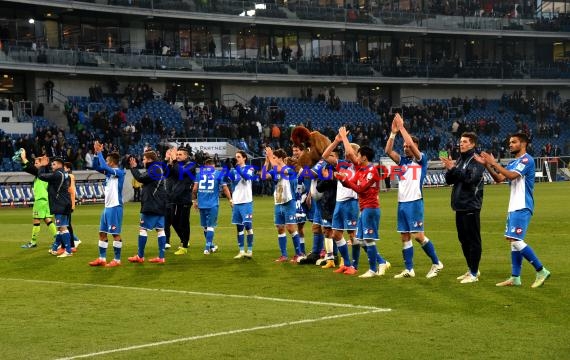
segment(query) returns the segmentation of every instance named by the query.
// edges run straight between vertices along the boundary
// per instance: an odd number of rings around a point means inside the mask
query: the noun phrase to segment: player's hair
[[[246,152],[242,150],[238,150],[237,149],[236,154],[240,154],[246,161],[248,158]]]
[[[419,146],[419,139],[415,136],[412,135],[410,136],[413,142],[418,146]]]
[[[204,162],[205,165],[210,165],[210,166],[215,164],[215,163],[213,159],[214,158],[209,157],[205,159]]]
[[[352,148],[354,152],[358,152],[360,148],[360,145],[359,145],[355,143],[350,143],[350,145]]]
[[[304,144],[294,144],[290,147],[293,148],[297,148],[301,151],[305,150],[305,148]]]
[[[120,161],[120,155],[116,152],[112,152],[107,155],[107,158],[109,158],[111,163],[115,165],[118,165]]]
[[[371,162],[373,160],[375,156],[375,152],[371,147],[367,146],[363,146],[359,148],[358,153],[359,153],[363,156],[366,156],[367,160]]]
[[[156,162],[158,160],[158,156],[157,156],[156,152],[152,151],[145,151],[142,156],[148,159],[152,162]]]
[[[287,157],[287,152],[286,154],[285,150],[284,150],[280,148],[280,149],[275,150],[273,153],[277,158],[284,159]]]
[[[177,151],[181,151],[186,152],[187,155],[191,154],[190,153],[189,149],[186,147],[182,146],[178,148]]]
[[[477,145],[478,137],[474,132],[463,132],[461,135],[461,137],[465,137],[469,139],[472,144]]]
[[[71,173],[73,168],[72,163],[70,162],[64,162],[64,168],[70,169],[69,170],[68,172]]]
[[[518,132],[513,134],[509,137],[515,137],[519,139],[519,141],[524,143],[527,144],[529,143],[529,139],[526,133]]]

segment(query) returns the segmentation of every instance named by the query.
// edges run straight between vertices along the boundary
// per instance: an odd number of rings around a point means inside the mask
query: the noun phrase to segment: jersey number
[[[207,179],[209,178],[207,176],[203,176],[201,180],[199,182],[199,189],[202,190],[211,190],[214,188],[215,180],[216,179],[211,178]]]

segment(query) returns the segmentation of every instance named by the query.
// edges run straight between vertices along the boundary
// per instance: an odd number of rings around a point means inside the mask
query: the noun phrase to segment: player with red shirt
[[[380,177],[377,169],[371,162],[375,155],[374,150],[367,146],[361,146],[358,151],[354,162],[357,172],[353,178],[349,179],[345,173],[339,172],[335,175],[343,185],[352,189],[358,194],[359,207],[361,212],[358,219],[356,239],[364,241],[368,257],[370,269],[359,277],[366,278],[383,275],[390,266],[389,262],[382,258],[378,252],[375,241],[379,240],[379,235],[380,211],[378,197],[380,186]],[[342,127],[339,130],[339,134],[342,138],[345,149],[349,148],[346,128]]]

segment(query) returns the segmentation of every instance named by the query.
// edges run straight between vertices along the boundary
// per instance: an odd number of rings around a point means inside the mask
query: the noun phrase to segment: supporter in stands
[[[141,194],[141,190],[142,184],[139,182],[134,178],[132,179],[133,195],[133,201],[136,202],[140,202],[141,200],[140,196]]]
[[[153,150],[143,152],[143,158],[142,162],[147,171],[146,173],[142,173],[138,168],[138,163],[136,157],[130,157],[129,164],[132,174],[135,179],[143,184],[141,195],[140,228],[139,227],[138,248],[137,255],[128,258],[128,262],[139,263],[143,263],[147,238],[147,230],[156,230],[158,243],[158,256],[149,260],[149,262],[162,264],[166,262],[164,256],[165,250],[166,238],[164,230],[166,208],[168,195],[166,190],[163,167],[158,163],[158,156]]]
[[[55,225],[52,221],[52,216],[50,211],[47,188],[48,188],[48,183],[38,178],[38,174],[41,164],[41,157],[36,157],[33,164],[27,158],[25,148],[20,154],[22,163],[24,167],[23,171],[35,176],[33,183],[34,204],[33,207],[33,223],[31,240],[20,247],[27,249],[37,247],[37,240],[40,229],[41,220],[43,220],[49,230],[52,240],[57,235],[57,229]]]
[[[57,256],[61,258],[72,256],[72,245],[70,235],[68,229],[69,221],[69,217],[71,209],[71,196],[69,192],[70,178],[63,168],[64,161],[60,158],[54,158],[51,162],[51,172],[47,171],[47,166],[50,162],[49,158],[43,156],[40,161],[40,166],[38,178],[48,183],[48,189],[49,206],[54,215],[58,231],[49,253]],[[58,255],[57,250],[61,243],[65,251]]]
[[[122,227],[123,213],[123,206],[122,193],[125,174],[125,170],[119,168],[119,163],[120,157],[118,153],[110,153],[104,160],[102,152],[104,146],[97,141],[94,145],[94,152],[97,154],[94,160],[94,169],[106,176],[105,187],[105,206],[101,215],[99,231],[99,257],[88,264],[91,266],[98,266],[115,267],[121,265],[122,240],[120,235]],[[114,259],[107,264],[106,256],[108,245],[108,234],[113,236]]]
[[[171,232],[170,227],[172,226],[180,239],[181,244],[174,255],[183,255],[187,254],[190,238],[190,211],[192,204],[192,194],[195,172],[194,164],[191,164],[189,153],[189,149],[180,146],[178,149],[174,148],[167,150],[165,159],[168,163],[169,172],[166,184],[168,195],[168,202],[165,220],[166,248],[170,248],[170,240]]]
[[[457,278],[462,284],[476,282],[480,279],[479,264],[482,251],[480,229],[480,215],[483,199],[483,189],[484,181],[483,177],[484,167],[473,159],[477,144],[477,135],[473,133],[462,133],[459,143],[460,151],[460,156],[455,162],[449,158],[440,158],[447,171],[445,177],[448,185],[453,185],[451,196],[451,207],[456,213],[455,219],[458,236],[468,268],[467,272]]]
[[[397,230],[401,236],[403,248],[402,252],[404,260],[405,268],[401,273],[394,276],[396,278],[408,278],[415,277],[413,262],[414,251],[412,237],[419,243],[425,253],[432,260],[432,265],[426,277],[431,278],[436,277],[444,265],[439,261],[432,241],[424,233],[424,208],[422,188],[427,171],[428,160],[425,154],[418,149],[418,139],[407,132],[400,114],[396,114],[392,123],[391,134],[385,148],[385,153],[405,171],[401,174],[398,189],[398,204],[397,215],[398,223]],[[393,150],[394,140],[398,132],[402,135],[404,142],[404,156]]]
[[[221,188],[224,194],[233,208],[232,197],[230,191],[220,171],[214,168],[214,161],[211,157],[204,160],[204,166],[201,167],[193,186],[193,194],[194,208],[199,209],[201,225],[203,228],[205,239],[204,255],[208,255],[214,253],[218,250],[218,246],[214,242],[214,234],[217,223],[219,208],[219,189]]]
[[[247,258],[251,259],[254,239],[253,229],[252,225],[253,221],[253,207],[252,182],[255,175],[255,168],[246,165],[247,155],[244,151],[238,150],[235,156],[235,165],[228,175],[228,179],[231,185],[233,206],[232,213],[232,224],[236,224],[237,236],[237,240],[239,252],[233,259]],[[245,249],[244,241],[247,236],[247,252]]]
[[[46,98],[46,102],[48,103],[52,103],[53,101],[53,95],[54,83],[48,77],[48,80],[44,83],[44,87]]]
[[[534,211],[534,197],[535,163],[533,158],[525,152],[529,140],[525,134],[518,133],[510,136],[509,150],[516,158],[505,167],[499,164],[492,155],[485,152],[475,156],[475,160],[485,166],[496,182],[501,183],[508,179],[510,186],[510,198],[505,235],[506,240],[510,243],[511,250],[512,270],[510,278],[495,285],[502,287],[507,286],[521,286],[521,275],[523,257],[536,269],[536,278],[531,288],[541,287],[550,276],[550,272],[544,267],[530,246],[524,241],[528,226]]]

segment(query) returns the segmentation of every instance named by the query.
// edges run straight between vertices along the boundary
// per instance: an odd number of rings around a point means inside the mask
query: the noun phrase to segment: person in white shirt
[[[432,241],[424,234],[424,208],[422,187],[427,171],[428,160],[425,154],[418,149],[419,140],[415,137],[410,135],[404,126],[404,122],[400,114],[396,114],[392,123],[391,134],[386,144],[385,152],[400,167],[399,176],[398,194],[397,231],[400,233],[403,247],[402,252],[404,260],[405,268],[402,272],[394,276],[394,278],[410,278],[415,277],[413,259],[414,253],[412,237],[419,243],[426,254],[432,260],[432,265],[426,277],[431,278],[436,277],[444,265],[439,261]],[[394,141],[398,132],[402,135],[404,142],[404,156],[393,150]]]
[[[237,240],[239,249],[239,253],[233,259],[252,258],[253,243],[254,239],[252,224],[253,220],[253,208],[252,185],[252,180],[255,175],[255,171],[254,167],[246,165],[247,155],[244,151],[238,150],[235,155],[236,165],[228,174],[229,182],[231,185],[233,206],[232,211],[232,224],[236,224],[237,234]],[[247,250],[246,252],[244,242],[245,238],[245,233],[247,233]]]

